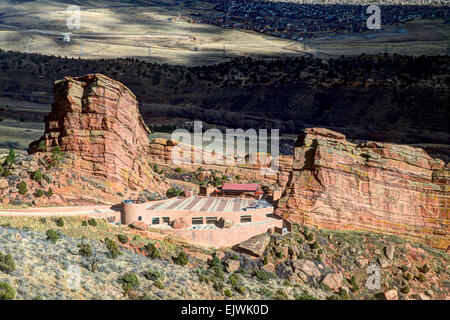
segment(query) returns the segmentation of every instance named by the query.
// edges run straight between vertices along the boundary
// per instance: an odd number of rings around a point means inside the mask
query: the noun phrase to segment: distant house
[[[71,37],[72,33],[63,33],[62,36],[62,41],[65,42],[69,42],[71,41]]]

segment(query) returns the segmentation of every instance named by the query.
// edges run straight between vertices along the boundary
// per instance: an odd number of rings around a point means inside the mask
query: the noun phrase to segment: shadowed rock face
[[[45,119],[46,126],[44,136],[30,144],[28,152],[33,153],[38,151],[39,144],[43,141],[47,151],[51,151],[53,147],[59,145],[70,158],[68,165],[82,172],[106,178],[109,182],[121,184],[126,187],[135,188],[141,187],[160,192],[164,190],[164,185],[156,182],[146,159],[149,142],[148,136],[149,130],[139,113],[138,104],[134,95],[126,86],[101,74],[90,74],[79,77],[66,77],[62,80],[55,82],[54,91],[54,100],[51,113]]]
[[[450,217],[448,209],[450,198],[450,176],[449,165],[438,159],[434,159],[421,149],[408,146],[374,142],[365,142],[357,145],[347,141],[343,135],[327,129],[309,128],[299,138],[296,145],[292,170],[288,178],[284,195],[280,200],[277,212],[289,220],[332,229],[352,229],[369,230],[397,234],[423,241],[435,247],[446,249],[450,243]]]

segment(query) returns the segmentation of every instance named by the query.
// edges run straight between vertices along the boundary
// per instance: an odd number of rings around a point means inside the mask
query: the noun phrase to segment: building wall
[[[232,246],[247,240],[256,235],[267,232],[271,228],[277,228],[281,229],[283,226],[283,219],[270,219],[265,223],[255,224],[251,224],[243,226],[235,227],[228,229],[197,230],[179,229],[164,229],[164,233],[168,233],[181,238],[198,245],[209,247],[227,247]]]
[[[195,217],[217,217],[218,221],[221,218],[231,220],[235,223],[240,223],[241,216],[246,215],[252,215],[252,222],[267,220],[266,214],[273,214],[273,207],[264,208],[245,211],[209,212],[204,212],[189,210],[149,210],[145,209],[150,205],[148,203],[140,204],[124,203],[122,223],[129,224],[138,221],[142,221],[150,225],[152,224],[152,218],[157,217],[169,217],[171,221],[178,218],[185,218],[190,220]],[[163,202],[169,200],[162,200],[157,202],[151,202],[154,203]],[[138,219],[142,216],[142,220]]]

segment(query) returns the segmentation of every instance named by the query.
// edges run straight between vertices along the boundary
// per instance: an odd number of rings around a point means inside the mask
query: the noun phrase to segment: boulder
[[[275,265],[269,262],[268,263],[262,266],[261,269],[269,273],[273,273],[275,269]]]
[[[390,244],[391,245],[387,245],[384,250],[385,250],[385,254],[388,259],[392,260],[394,256],[394,250],[395,250],[394,246]]]
[[[295,256],[293,255],[298,256],[299,254],[299,248],[296,246],[291,245],[291,246],[288,247],[288,254],[291,256]]]
[[[0,178],[0,189],[5,189],[9,187],[9,184],[7,180],[3,178]]]
[[[391,289],[385,292],[384,292],[383,296],[385,300],[398,300],[398,294],[396,289]]]
[[[225,269],[228,273],[232,273],[237,271],[239,269],[240,265],[240,264],[239,260],[228,259],[225,264]]]
[[[294,272],[298,273],[302,273],[304,274],[308,277],[312,277],[316,278],[321,276],[321,273],[315,262],[309,259],[298,259],[292,261],[292,265]]]
[[[390,264],[388,260],[384,258],[379,258],[378,261],[379,265],[380,263],[381,268],[386,268],[390,266]]]
[[[368,259],[362,258],[357,258],[356,261],[357,266],[361,268],[363,268],[368,265]]]
[[[336,292],[340,291],[339,290],[342,286],[343,276],[341,272],[337,273],[332,272],[334,273],[329,273],[325,275],[324,279],[322,280],[322,284],[323,284],[329,287],[332,291]]]
[[[262,256],[266,248],[270,241],[270,237],[269,236],[265,234],[261,234],[253,237],[247,240],[236,245],[236,250],[255,256],[259,257]]]
[[[139,221],[138,222],[134,222],[128,225],[131,228],[139,230],[146,231],[148,230],[148,226],[145,222]]]
[[[431,300],[429,299],[431,298],[426,295],[422,293],[418,293],[417,295],[416,293],[416,298],[419,300]]]

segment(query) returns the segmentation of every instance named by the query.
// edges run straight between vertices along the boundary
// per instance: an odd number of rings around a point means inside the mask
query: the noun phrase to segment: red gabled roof
[[[259,184],[250,184],[230,183],[225,183],[222,188],[222,190],[227,191],[236,191],[251,192],[255,192],[259,190],[260,186]]]

